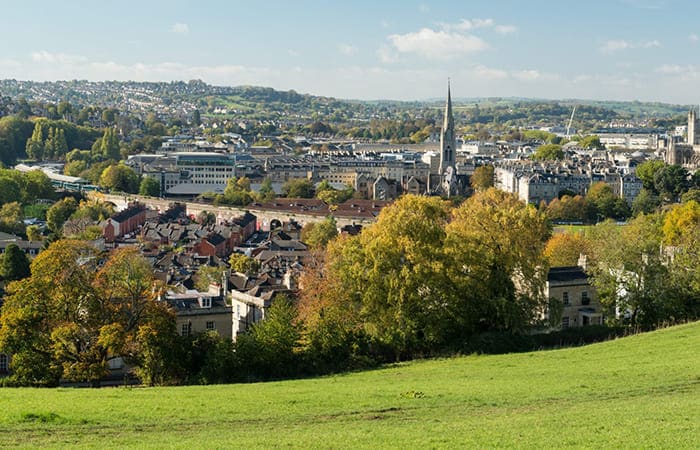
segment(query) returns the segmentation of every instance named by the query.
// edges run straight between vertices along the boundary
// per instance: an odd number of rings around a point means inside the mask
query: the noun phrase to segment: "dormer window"
[[[212,304],[211,299],[211,297],[200,297],[200,307],[203,308],[211,308]]]

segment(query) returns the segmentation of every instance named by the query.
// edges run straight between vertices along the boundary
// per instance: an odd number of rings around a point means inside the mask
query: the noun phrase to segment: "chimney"
[[[586,271],[588,267],[587,260],[587,255],[580,253],[579,258],[577,264],[580,267],[585,271]]]

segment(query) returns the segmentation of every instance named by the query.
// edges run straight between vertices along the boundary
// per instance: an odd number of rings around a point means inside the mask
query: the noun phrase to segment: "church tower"
[[[450,84],[448,79],[448,90],[443,122],[440,138],[440,152],[439,175],[444,175],[445,171],[448,167],[452,167],[454,172],[455,166],[456,144],[456,140],[454,128],[454,120],[452,112],[451,96],[450,89]]]
[[[696,128],[697,122],[697,117],[696,113],[695,108],[691,108],[688,114],[687,138],[687,143],[692,146],[697,144]]]

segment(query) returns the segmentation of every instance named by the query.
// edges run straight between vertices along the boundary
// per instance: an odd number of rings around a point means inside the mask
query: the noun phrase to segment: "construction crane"
[[[566,130],[566,137],[567,139],[570,138],[570,131],[574,117],[575,112],[576,108],[576,105],[574,105],[569,122],[568,123]]]

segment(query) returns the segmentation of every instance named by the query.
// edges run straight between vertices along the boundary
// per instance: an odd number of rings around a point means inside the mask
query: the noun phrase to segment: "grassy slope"
[[[111,447],[264,447],[277,446],[337,448],[342,447],[562,447],[658,447],[673,448],[697,446],[700,427],[700,322],[601,344],[566,350],[495,356],[476,356],[410,363],[374,371],[315,379],[260,384],[177,388],[77,390],[0,389],[0,447],[15,445],[42,447],[68,445]]]

